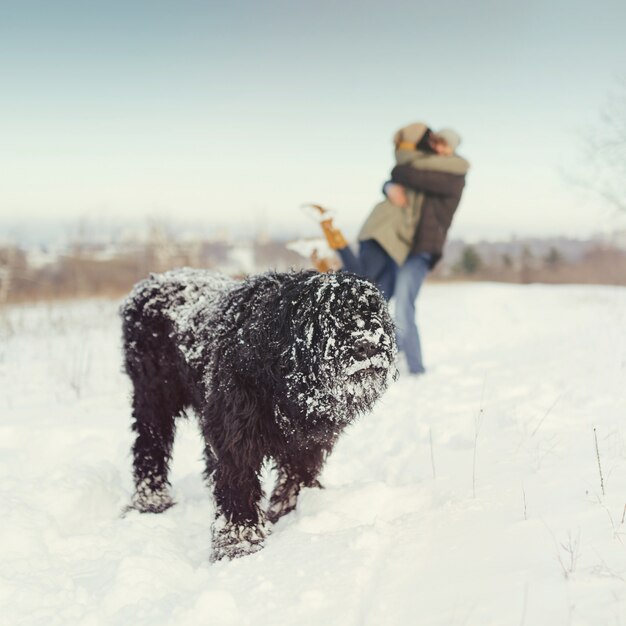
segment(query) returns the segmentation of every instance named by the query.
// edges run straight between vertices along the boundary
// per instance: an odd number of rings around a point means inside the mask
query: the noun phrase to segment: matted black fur
[[[173,504],[169,491],[168,471],[175,431],[175,418],[191,407],[198,415],[205,444],[206,476],[213,488],[217,513],[212,530],[212,560],[235,557],[261,549],[269,525],[294,508],[301,487],[320,486],[317,479],[326,458],[344,427],[370,408],[385,390],[392,374],[395,349],[394,330],[383,296],[373,284],[348,273],[321,274],[314,272],[267,273],[239,281],[203,270],[185,269],[152,276],[136,285],[121,307],[126,370],[133,382],[133,429],[137,436],[133,447],[135,491],[131,507],[142,512],[162,512]],[[279,475],[266,512],[261,511],[262,488],[258,476],[265,458],[273,458]]]

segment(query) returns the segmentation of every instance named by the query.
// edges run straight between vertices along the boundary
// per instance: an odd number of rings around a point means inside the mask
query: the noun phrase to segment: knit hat
[[[423,123],[414,123],[401,128],[394,134],[393,141],[397,145],[401,142],[406,142],[415,145],[422,139],[427,129],[427,125]]]
[[[435,133],[437,137],[442,139],[451,147],[453,151],[456,151],[461,142],[461,137],[457,132],[450,128],[445,128]]]

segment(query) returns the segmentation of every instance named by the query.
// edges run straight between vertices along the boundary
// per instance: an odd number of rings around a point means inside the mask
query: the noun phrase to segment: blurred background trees
[[[612,207],[621,212],[626,213],[626,77],[618,81],[613,92],[609,97],[600,114],[600,120],[596,128],[589,132],[587,140],[587,156],[590,164],[589,187],[597,193]]]

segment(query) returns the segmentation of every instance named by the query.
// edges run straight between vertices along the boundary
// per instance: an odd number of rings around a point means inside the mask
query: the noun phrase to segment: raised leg
[[[363,275],[376,284],[383,294],[386,301],[389,302],[394,293],[396,277],[398,267],[396,263],[382,247],[378,242],[370,239],[360,242],[359,247],[359,256],[362,267]]]
[[[375,240],[367,240],[359,243],[359,252],[358,256],[347,246],[337,250],[342,262],[344,269],[366,278],[375,283],[382,292],[387,302],[391,299],[393,295],[397,270],[397,264]]]

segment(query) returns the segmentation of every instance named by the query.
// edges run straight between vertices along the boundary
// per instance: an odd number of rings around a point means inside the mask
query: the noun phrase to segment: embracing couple
[[[393,137],[396,164],[391,173],[391,180],[383,185],[385,199],[374,207],[360,231],[358,254],[352,250],[326,210],[318,205],[313,205],[329,245],[339,253],[344,269],[366,277],[377,284],[387,300],[394,298],[398,348],[405,354],[409,372],[415,375],[425,373],[416,319],[416,300],[425,277],[441,258],[448,230],[461,198],[469,163],[455,153],[461,138],[452,128],[435,132],[422,123],[414,123],[398,130]]]

